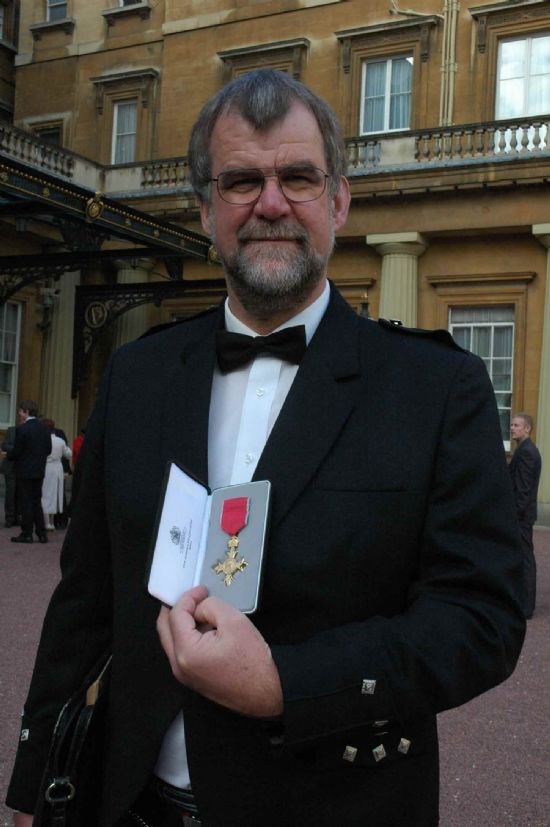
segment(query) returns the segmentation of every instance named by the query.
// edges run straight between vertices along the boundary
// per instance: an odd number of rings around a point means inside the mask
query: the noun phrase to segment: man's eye
[[[230,190],[236,192],[248,192],[262,186],[262,179],[260,176],[251,174],[237,174],[229,176],[225,176],[221,182],[223,190]]]
[[[296,169],[284,171],[280,174],[281,182],[290,186],[296,186],[317,184],[319,181],[319,174],[314,170],[308,170],[304,169],[300,170]]]

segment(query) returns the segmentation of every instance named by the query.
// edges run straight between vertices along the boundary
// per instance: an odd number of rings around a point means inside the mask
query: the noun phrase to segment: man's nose
[[[290,204],[284,195],[282,191],[276,176],[270,176],[265,178],[264,184],[260,196],[254,206],[254,212],[257,216],[261,216],[272,220],[281,216],[289,214],[291,210]]]

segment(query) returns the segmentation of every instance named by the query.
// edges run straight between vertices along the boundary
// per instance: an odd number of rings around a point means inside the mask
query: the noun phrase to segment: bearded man
[[[433,336],[358,317],[326,279],[335,235],[344,225],[350,204],[344,145],[335,114],[315,93],[283,73],[263,70],[238,77],[205,105],[192,132],[188,161],[204,228],[212,236],[227,279],[227,300],[218,308],[120,349],[109,366],[81,455],[80,491],[63,552],[65,574],[50,607],[23,722],[27,735],[21,744],[8,799],[20,825],[30,825],[46,750],[57,710],[109,642],[114,652],[98,824],[212,827],[360,827],[431,827],[438,823],[438,762],[436,713],[464,702],[510,676],[520,651],[525,625],[518,599],[519,541],[493,392],[483,364],[443,334]],[[272,486],[272,511],[260,605],[250,617],[196,585],[169,610],[148,595],[144,584],[158,498],[168,460],[174,460],[212,488],[267,478]]]

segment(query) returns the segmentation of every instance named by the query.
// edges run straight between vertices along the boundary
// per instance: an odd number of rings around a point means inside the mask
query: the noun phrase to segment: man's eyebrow
[[[217,174],[236,172],[237,173],[258,171],[263,172],[275,172],[280,170],[293,169],[321,169],[317,165],[310,160],[299,160],[273,167],[248,166],[228,167]]]

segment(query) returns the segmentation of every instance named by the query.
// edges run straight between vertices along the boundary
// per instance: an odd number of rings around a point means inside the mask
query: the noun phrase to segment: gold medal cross
[[[248,563],[243,556],[239,561],[237,558],[239,539],[235,534],[227,542],[228,549],[225,558],[212,567],[216,574],[222,574],[225,586],[230,586],[238,572],[243,572]]]

